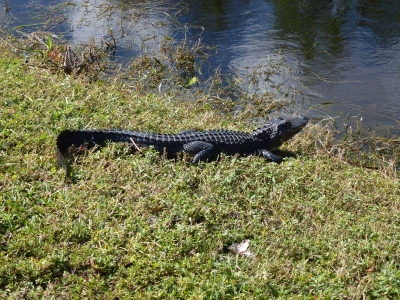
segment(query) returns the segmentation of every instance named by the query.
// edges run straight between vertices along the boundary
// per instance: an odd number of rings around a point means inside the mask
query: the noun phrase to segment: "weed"
[[[24,63],[22,58],[11,51],[9,44],[2,44],[0,59],[0,292],[2,298],[161,298],[165,299],[188,298],[398,298],[400,293],[399,272],[400,193],[398,175],[393,163],[399,158],[396,151],[382,155],[371,152],[376,168],[367,168],[354,157],[348,160],[356,143],[356,135],[337,143],[331,126],[323,122],[314,123],[288,143],[285,149],[294,152],[297,156],[288,158],[280,165],[268,163],[257,157],[238,158],[222,156],[219,162],[193,165],[183,159],[169,160],[150,150],[131,155],[125,145],[109,145],[100,151],[77,157],[73,163],[77,180],[75,185],[64,181],[64,171],[57,167],[54,143],[59,132],[66,128],[114,128],[166,132],[177,132],[190,128],[208,129],[212,128],[249,129],[248,119],[258,114],[243,103],[244,109],[234,114],[223,114],[219,111],[232,111],[238,102],[204,93],[196,93],[197,101],[185,101],[187,88],[163,94],[141,90],[126,80],[100,78],[90,82],[82,76],[68,76],[63,72],[52,72],[51,68],[41,68],[42,64]],[[229,246],[248,241],[252,254],[248,257],[230,252]],[[161,67],[154,58],[143,58],[142,77]],[[39,43],[41,52],[60,47],[53,38],[51,47]],[[182,63],[182,68],[191,78],[190,67]],[[150,84],[142,79],[142,86]],[[46,42],[47,34],[40,37]]]

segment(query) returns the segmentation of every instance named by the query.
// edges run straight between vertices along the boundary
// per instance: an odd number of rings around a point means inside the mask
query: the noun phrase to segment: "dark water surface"
[[[70,40],[72,44],[87,42],[92,36],[97,42],[113,34],[118,43],[115,59],[126,60],[142,51],[150,51],[157,48],[159,41],[165,36],[182,37],[182,31],[177,32],[176,19],[182,24],[188,24],[198,26],[187,33],[193,35],[202,32],[203,44],[217,45],[218,54],[210,58],[210,70],[220,66],[223,73],[229,73],[238,76],[248,67],[252,67],[268,59],[275,59],[282,55],[288,64],[288,70],[275,79],[300,91],[296,97],[307,115],[317,118],[328,116],[337,117],[338,125],[362,119],[364,126],[379,130],[390,130],[391,134],[400,136],[400,0],[241,0],[214,0],[180,1],[88,0],[54,1],[35,0],[8,0],[9,13],[0,7],[0,26],[10,29],[25,24],[18,29],[26,33],[39,29],[49,30]]]

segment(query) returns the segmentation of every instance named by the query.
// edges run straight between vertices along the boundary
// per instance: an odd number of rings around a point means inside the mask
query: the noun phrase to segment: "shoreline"
[[[365,141],[352,134],[347,140],[337,141],[329,124],[318,123],[310,124],[282,148],[295,154],[278,165],[256,157],[243,158],[223,156],[217,161],[194,166],[183,159],[169,160],[151,150],[132,154],[126,145],[111,144],[98,151],[74,157],[71,162],[78,178],[75,184],[66,181],[64,170],[57,166],[55,143],[57,135],[62,129],[95,128],[133,129],[158,132],[178,132],[189,128],[251,130],[249,121],[258,114],[265,118],[269,111],[253,112],[247,106],[238,114],[229,113],[236,103],[199,94],[193,95],[196,101],[184,101],[191,90],[175,89],[163,94],[149,92],[126,80],[69,75],[36,65],[28,65],[8,47],[0,49],[0,206],[0,294],[2,298],[30,297],[105,298],[251,298],[276,297],[361,298],[398,297],[400,292],[398,278],[398,253],[400,237],[400,182],[396,165],[400,156],[394,147],[388,154],[373,148],[367,154],[356,149]],[[245,256],[231,251],[232,245],[248,241],[251,255]]]

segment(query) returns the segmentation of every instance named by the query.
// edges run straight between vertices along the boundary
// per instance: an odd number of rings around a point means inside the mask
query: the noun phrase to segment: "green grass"
[[[216,112],[209,101],[186,102],[172,96],[138,95],[125,84],[111,79],[89,83],[82,79],[52,74],[48,70],[26,66],[20,58],[2,49],[0,62],[0,298],[85,298],[236,299],[297,298],[301,299],[344,298],[396,298],[400,296],[400,196],[398,175],[393,162],[376,157],[381,163],[378,169],[368,169],[347,162],[343,153],[350,150],[345,146],[332,146],[332,135],[326,127],[312,124],[285,147],[299,155],[277,165],[256,157],[240,158],[223,156],[220,161],[194,166],[184,159],[168,160],[150,150],[143,153],[130,154],[125,145],[110,145],[102,150],[73,158],[73,165],[77,179],[76,185],[67,181],[63,170],[56,165],[55,140],[60,130],[67,128],[118,128],[168,132],[177,132],[190,128],[214,128],[247,129],[246,115],[226,115]],[[251,257],[238,256],[228,250],[229,245],[250,239]]]

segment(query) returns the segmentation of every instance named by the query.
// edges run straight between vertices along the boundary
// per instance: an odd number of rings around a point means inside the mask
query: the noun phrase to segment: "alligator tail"
[[[74,130],[64,130],[58,135],[57,140],[57,147],[60,152],[64,155],[68,153],[68,149],[72,146],[76,148],[83,146],[87,149],[91,148],[97,145],[104,146],[108,141],[115,142],[128,142],[132,136],[132,135],[127,132],[120,131],[104,130],[94,131]]]
[[[74,130],[64,130],[58,135],[57,140],[57,159],[60,166],[64,168],[68,175],[69,172],[69,167],[65,157],[71,147],[78,148],[84,146],[86,150],[92,148],[97,145],[104,146],[108,141],[115,142],[129,142],[132,136],[129,132],[118,131],[104,130],[94,131]]]

